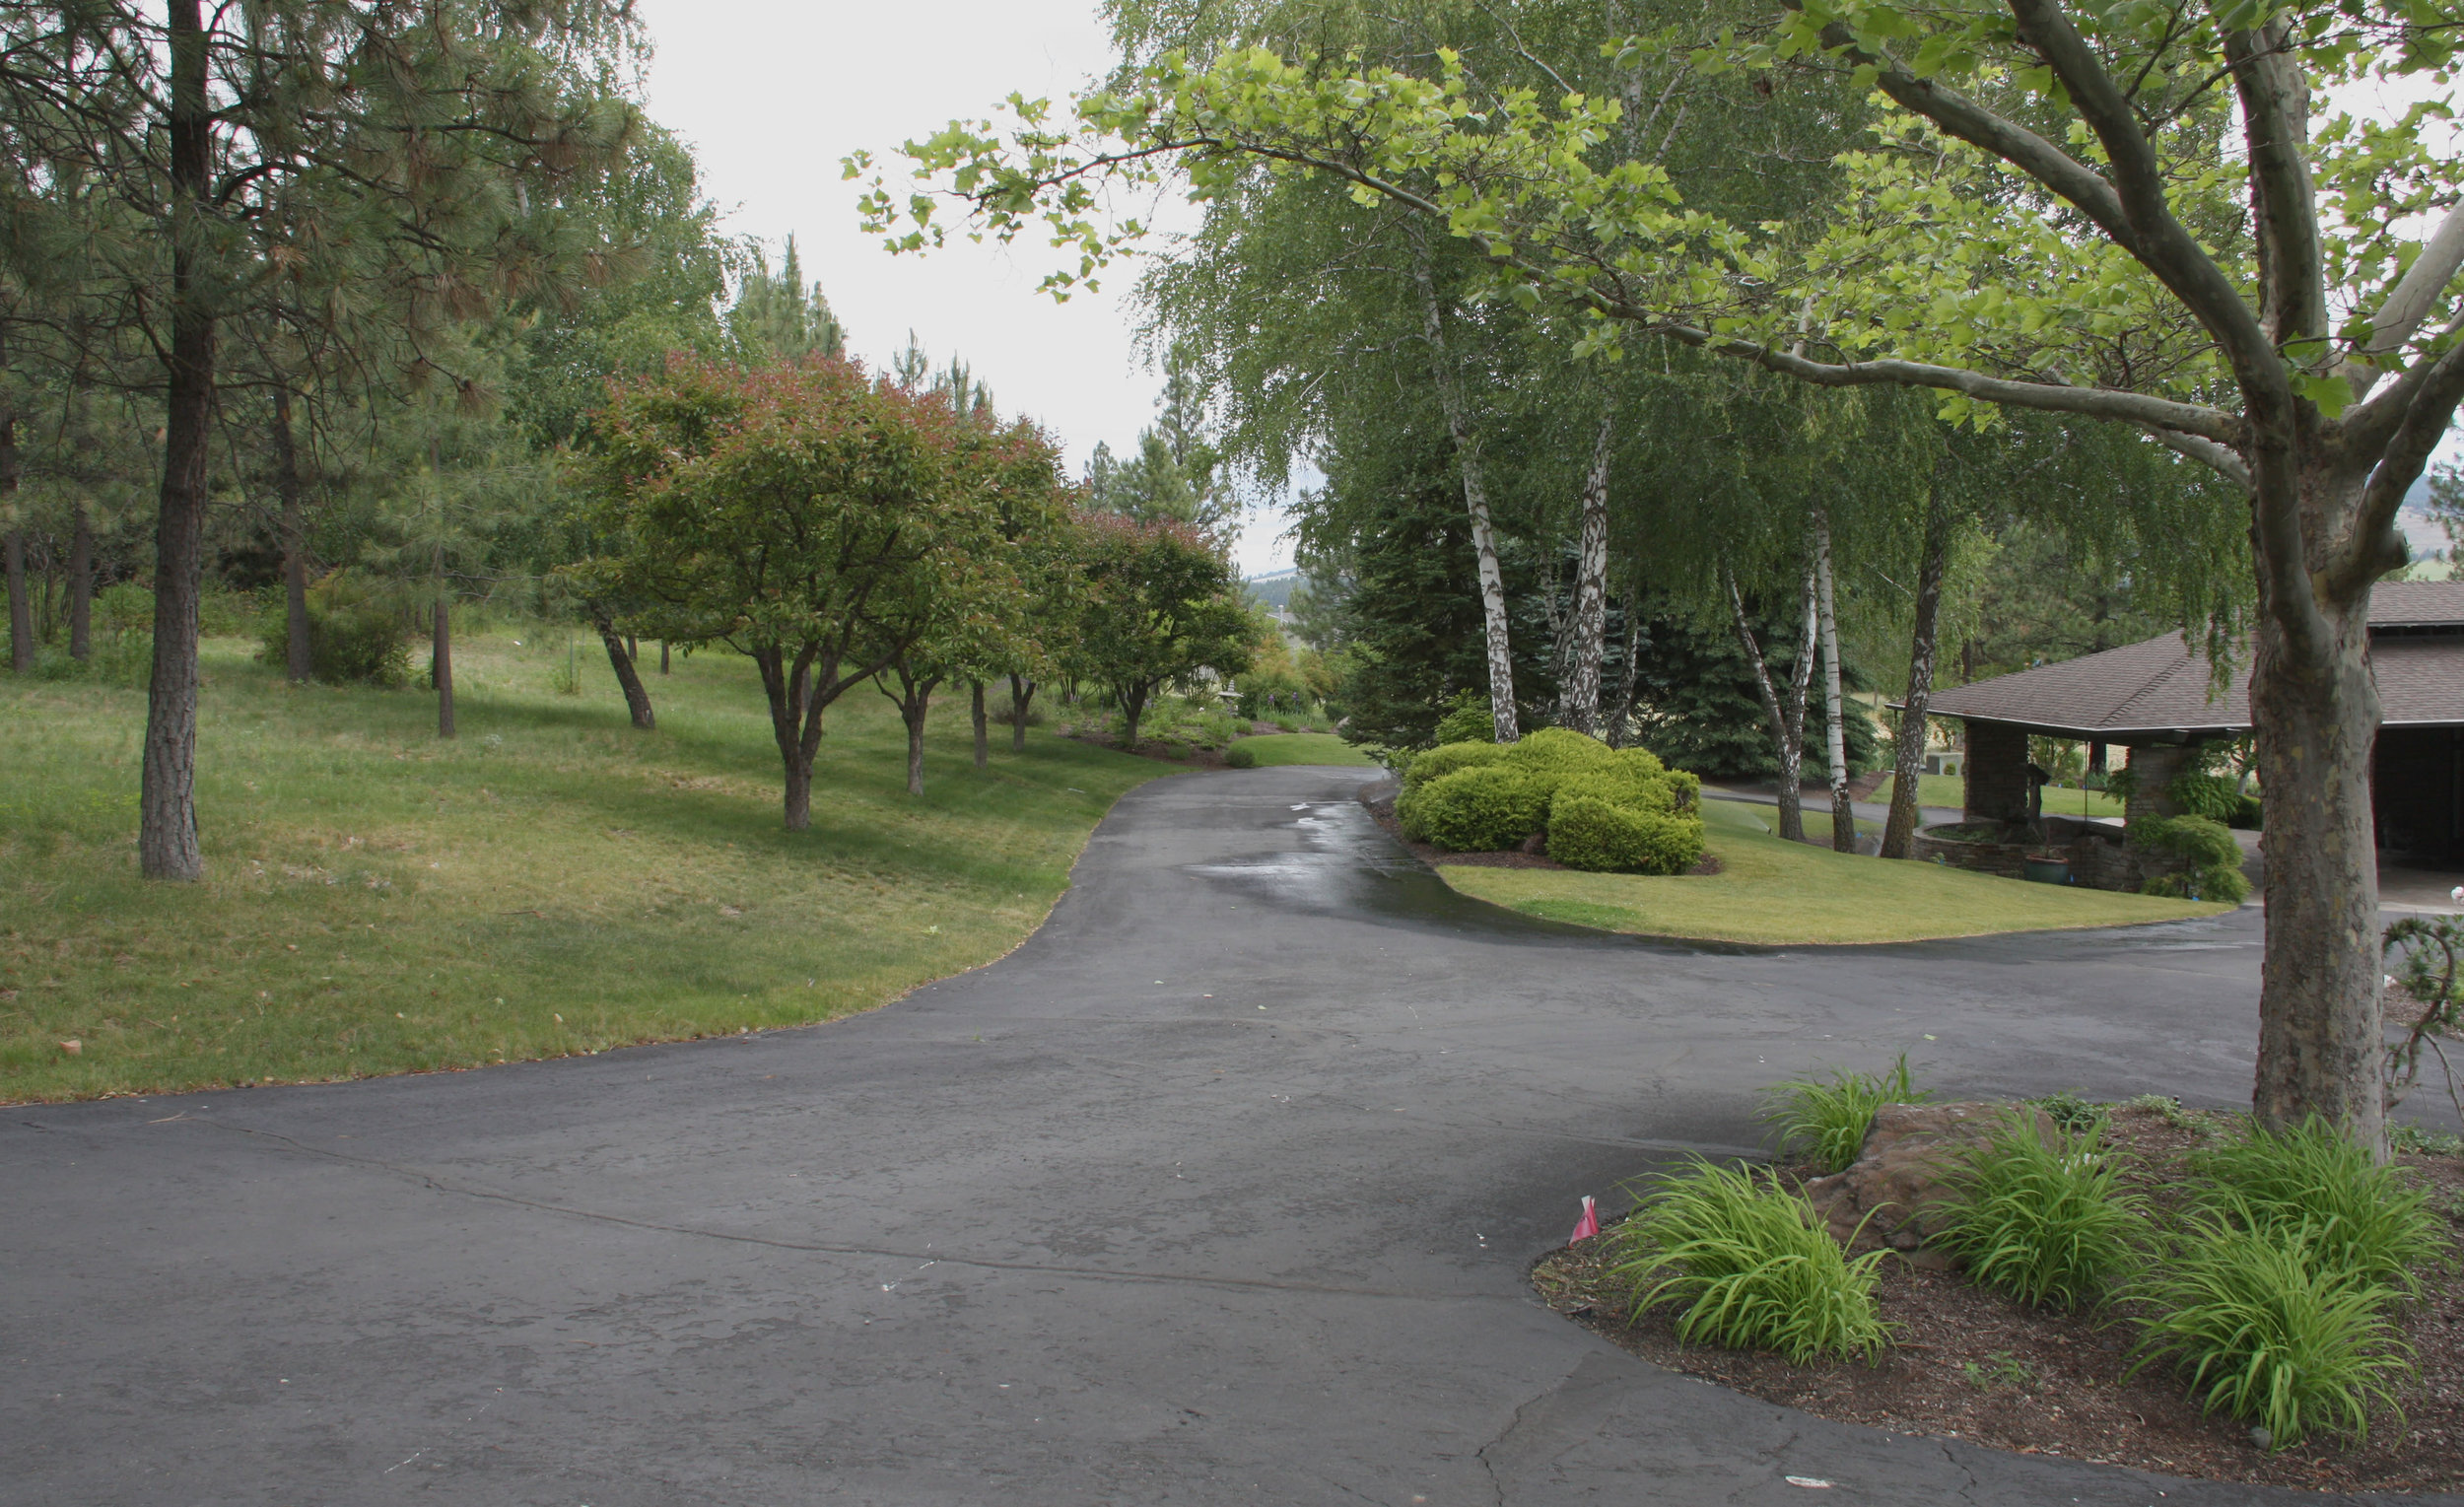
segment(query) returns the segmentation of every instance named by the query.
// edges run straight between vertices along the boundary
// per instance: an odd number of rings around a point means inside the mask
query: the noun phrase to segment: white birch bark
[[[1493,526],[1476,441],[1460,383],[1445,344],[1443,314],[1424,253],[1414,273],[1422,304],[1424,330],[1430,352],[1432,376],[1455,446],[1472,531],[1482,604],[1494,735],[1501,744],[1519,740],[1507,609]]]
[[[1560,700],[1564,726],[1589,734],[1598,734],[1602,668],[1605,653],[1608,478],[1614,419],[1610,411],[1603,415],[1581,500],[1578,575],[1570,631],[1571,643]]]
[[[1832,847],[1839,853],[1855,852],[1855,829],[1845,750],[1843,698],[1830,533],[1826,514],[1817,513],[1814,525],[1814,561],[1824,682],[1826,724],[1826,747],[1833,826]]]

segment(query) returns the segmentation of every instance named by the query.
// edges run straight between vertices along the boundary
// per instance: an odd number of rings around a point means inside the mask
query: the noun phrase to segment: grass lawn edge
[[[1724,947],[1764,951],[1801,950],[1812,948],[1862,949],[2001,935],[2082,933],[2180,924],[2185,921],[2212,920],[2239,907],[2210,906],[2195,914],[2094,924],[2007,926],[1862,940],[1811,940],[1793,941],[1608,927],[1538,915],[1461,888],[1448,874],[1448,870],[1475,870],[1475,864],[1440,864],[1432,866],[1457,894],[1528,920],[1536,920],[1608,935],[1631,936],[1639,940],[1693,944],[1714,944]]]

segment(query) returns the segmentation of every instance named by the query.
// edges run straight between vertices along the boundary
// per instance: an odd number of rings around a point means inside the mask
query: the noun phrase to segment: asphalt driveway
[[[445,1075],[0,1111],[0,1504],[218,1504],[1388,1503],[1773,1503],[2216,1504],[2293,1499],[1840,1426],[1645,1367],[1539,1305],[1524,1270],[1566,1235],[1578,1203],[1678,1150],[1751,1147],[1754,1087],[1818,1062],[1876,1066],[1907,1048],[1927,1083],[1957,1096],[2165,1088],[2196,1104],[2245,1101],[2255,1026],[2257,913],[2127,931],[1781,953],[1680,949],[1534,923],[1458,898],[1378,833],[1351,794],[1372,772],[1290,768],[1162,779],[1129,795],[1099,830],[1053,921],[1008,959],[827,1027]],[[1788,1474],[1835,1482],[1814,1498]]]

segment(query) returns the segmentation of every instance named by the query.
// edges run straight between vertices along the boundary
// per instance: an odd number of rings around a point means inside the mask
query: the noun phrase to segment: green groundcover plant
[[[1762,1118],[1780,1132],[1782,1149],[1803,1148],[1824,1174],[1842,1172],[1855,1162],[1869,1134],[1876,1112],[1884,1104],[1924,1102],[1932,1097],[1930,1091],[1916,1089],[1903,1052],[1888,1072],[1874,1075],[1834,1068],[1827,1076],[1788,1080],[1762,1090],[1768,1103]]]
[[[2191,1167],[2200,1180],[2196,1200],[2208,1213],[2287,1245],[2298,1236],[2319,1263],[2400,1297],[2419,1296],[2423,1269],[2439,1262],[2445,1253],[2426,1192],[2409,1184],[2401,1168],[2375,1160],[2368,1148],[2338,1133],[2334,1128],[2314,1118],[2294,1128],[2275,1131],[2252,1124],[2219,1146],[2193,1154]]]
[[[1664,1303],[1677,1306],[1677,1333],[1684,1342],[1778,1351],[1797,1364],[1829,1354],[1874,1360],[1890,1339],[1872,1295],[1882,1252],[1850,1258],[1803,1197],[1781,1186],[1774,1174],[1696,1160],[1680,1172],[1655,1176],[1638,1210],[1619,1227],[1612,1274],[1631,1291],[1631,1312],[1636,1317]]]
[[[1984,1144],[1972,1150],[1951,1180],[1954,1197],[1932,1243],[1959,1260],[1973,1280],[2032,1304],[2069,1309],[2098,1297],[2139,1252],[2150,1234],[2143,1199],[2120,1189],[2121,1158],[2104,1145],[2097,1126],[2046,1136],[2036,1115],[2023,1108],[2009,1115]]]
[[[2410,1369],[2409,1351],[2383,1316],[2392,1292],[2326,1258],[2309,1227],[2261,1231],[2235,1218],[2194,1213],[2184,1222],[2173,1257],[2132,1291],[2148,1305],[2130,1374],[2160,1363],[2181,1372],[2206,1412],[2223,1412],[2263,1429],[2266,1446],[2280,1450],[2322,1430],[2363,1440],[2374,1408],[2399,1413],[2394,1389]]]

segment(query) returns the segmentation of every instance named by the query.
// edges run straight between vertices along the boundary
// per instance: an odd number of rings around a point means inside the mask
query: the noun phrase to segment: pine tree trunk
[[[989,767],[989,717],[986,701],[986,686],[981,680],[971,681],[971,713],[974,743],[974,762],[976,770],[983,771]]]
[[[655,730],[655,719],[652,705],[640,676],[631,640],[617,635],[607,614],[594,611],[592,615],[593,626],[601,640],[625,698],[632,725],[641,730]]]
[[[1565,726],[1594,736],[1599,732],[1602,668],[1605,655],[1608,483],[1614,417],[1604,414],[1599,427],[1594,453],[1581,498],[1577,579],[1570,627],[1571,643],[1560,700]]]
[[[1892,796],[1880,852],[1884,858],[1910,859],[1921,816],[1921,788],[1927,719],[1937,648],[1939,611],[1951,534],[1951,511],[1939,483],[1928,507],[1915,598],[1908,684],[1894,751]]]
[[[1519,735],[1507,608],[1481,461],[1467,405],[1445,345],[1443,317],[1424,251],[1414,271],[1422,302],[1424,333],[1430,349],[1432,374],[1453,442],[1472,526],[1481,597],[1494,737],[1499,744],[1516,742]]]
[[[0,557],[4,555],[11,637],[11,668],[18,674],[31,673],[34,667],[35,645],[33,606],[27,578],[25,541],[23,528],[11,528],[0,539]],[[9,489],[0,489],[0,497],[6,496]],[[4,446],[13,456],[14,445]]]
[[[10,627],[12,671],[21,675],[33,672],[35,645],[33,605],[27,581],[25,532],[21,523],[0,536],[0,562],[4,562]],[[12,396],[0,389],[0,505],[12,500],[18,489],[21,468],[16,434],[16,415]],[[0,343],[0,368],[6,368],[6,345]]]
[[[2351,601],[2318,601],[2302,573],[2298,589],[2310,602],[2274,602],[2269,569],[2262,565],[2250,696],[2268,813],[2264,885],[2266,921],[2254,1111],[2261,1122],[2281,1129],[2316,1116],[2384,1152],[2380,926],[2369,763],[2381,713],[2368,658],[2366,583]],[[2350,515],[2351,499],[2328,499],[2314,510],[2328,516]],[[2305,644],[2301,618],[2315,624]]]
[[[276,487],[280,504],[286,600],[286,665],[290,680],[303,684],[314,678],[309,622],[306,598],[307,577],[305,505],[291,419],[291,392],[277,385],[273,397],[272,437],[276,463]]]
[[[72,537],[69,576],[70,655],[80,662],[90,660],[92,651],[92,612],[94,573],[94,538],[90,511],[81,498],[73,506]]]
[[[1012,697],[1012,748],[1014,753],[1023,753],[1026,747],[1027,713],[1038,684],[1014,673],[1010,678]]]
[[[1824,682],[1826,749],[1832,819],[1832,848],[1839,853],[1854,853],[1857,845],[1845,748],[1843,693],[1835,603],[1830,531],[1825,517],[1818,514],[1814,524],[1814,570]]]
[[[450,739],[456,736],[448,600],[444,574],[443,546],[439,544],[434,550],[435,589],[432,646],[432,675],[438,698],[438,733],[441,738]]]
[[[166,363],[165,454],[156,536],[154,644],[139,809],[140,871],[152,878],[193,882],[203,876],[194,803],[194,769],[199,684],[198,650],[203,519],[208,498],[208,463],[215,385],[216,322],[207,304],[203,207],[210,193],[212,143],[200,0],[169,0],[171,261],[170,339]]]

